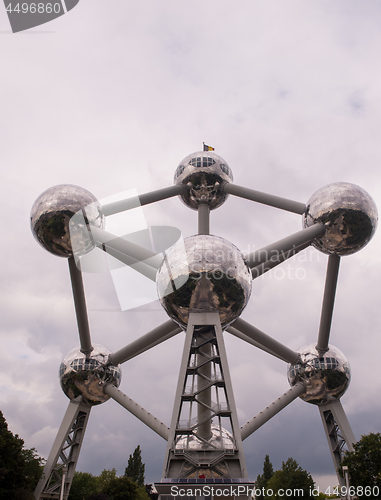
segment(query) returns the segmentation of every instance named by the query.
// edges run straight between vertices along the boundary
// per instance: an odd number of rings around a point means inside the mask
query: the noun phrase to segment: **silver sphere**
[[[222,205],[228,196],[222,190],[222,184],[233,181],[233,176],[230,168],[223,158],[212,152],[206,152],[204,151],[191,154],[184,158],[175,171],[174,180],[175,185],[185,184],[191,187],[186,193],[180,196],[183,202],[189,207],[197,210],[200,203],[207,203],[210,209],[214,209]]]
[[[211,425],[211,431],[212,435],[208,442],[207,448],[214,447],[217,449],[235,449],[235,443],[232,434],[225,429],[215,425]],[[191,435],[180,436],[176,439],[175,444],[175,450],[182,449],[189,449],[194,450],[201,449],[199,450],[205,449],[206,445],[204,441],[200,439],[194,434],[189,434]]]
[[[377,208],[374,201],[368,193],[360,187],[349,183],[341,182],[330,184],[320,189],[311,196],[307,203],[307,208],[303,218],[303,227],[305,228],[317,223],[325,224],[327,228],[325,233],[322,237],[315,239],[312,245],[325,254],[336,254],[342,256],[355,253],[365,246],[373,236],[377,226],[378,216]]]
[[[250,296],[252,283],[252,276],[241,252],[231,243],[217,236],[205,235],[197,235],[179,241],[166,252],[164,260],[157,274],[157,290],[160,301],[166,311],[171,318],[182,326],[187,326],[190,312],[210,312],[218,310],[222,326],[226,326],[237,318],[246,306]]]
[[[59,376],[61,387],[66,396],[72,400],[79,396],[83,396],[83,401],[91,405],[98,405],[108,400],[109,396],[103,392],[103,383],[108,382],[118,387],[121,380],[121,371],[119,366],[110,365],[106,365],[108,358],[111,353],[108,349],[98,344],[93,344],[93,350],[88,358],[82,353],[78,347],[69,352],[60,365]]]
[[[49,188],[39,196],[33,205],[31,212],[31,227],[34,237],[40,245],[53,254],[62,257],[73,257],[74,251],[82,255],[93,249],[94,245],[86,226],[90,224],[100,228],[104,228],[104,216],[101,211],[101,206],[97,199],[88,191],[75,185],[64,184]],[[82,217],[82,211],[77,217],[79,224],[69,230],[70,219],[78,212],[83,210],[86,218]]]
[[[329,346],[329,350],[321,357],[313,344],[302,348],[298,351],[301,356],[301,362],[289,366],[287,375],[290,385],[293,386],[300,381],[306,384],[306,392],[299,397],[305,401],[314,404],[323,404],[330,401],[339,399],[345,392],[349,385],[351,376],[350,366],[347,360],[341,351],[333,346]]]

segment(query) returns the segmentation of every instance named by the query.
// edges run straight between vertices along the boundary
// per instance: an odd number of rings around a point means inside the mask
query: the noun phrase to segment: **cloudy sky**
[[[100,199],[134,188],[140,193],[172,185],[174,171],[183,157],[202,148],[202,142],[212,145],[231,167],[237,184],[304,202],[319,188],[331,182],[348,181],[365,188],[380,207],[381,121],[381,3],[374,1],[245,1],[209,0],[177,1],[82,0],[71,12],[45,25],[13,35],[4,9],[0,9],[1,99],[2,160],[1,165],[2,246],[0,406],[11,430],[46,458],[69,401],[60,389],[57,373],[62,358],[79,343],[67,262],[44,251],[35,241],[29,227],[30,210],[35,199],[48,187],[64,183],[80,185]],[[381,390],[380,286],[380,231],[363,251],[342,259],[330,342],[344,352],[352,367],[352,382],[342,402],[356,437],[380,430]],[[328,257],[311,248],[283,266],[284,272],[272,272],[254,282],[251,299],[242,317],[294,350],[316,341]],[[312,474],[318,485],[334,487],[337,483],[318,409],[298,399],[244,442],[250,479],[260,474],[266,453],[277,470],[290,455]],[[146,481],[160,480],[166,443],[112,400],[92,410],[77,469],[95,474],[114,466],[122,475],[129,455],[140,444],[146,468]],[[86,274],[85,282],[92,339],[114,351],[168,319],[157,300],[122,312],[110,274]],[[121,390],[169,425],[184,337],[180,335],[123,365]],[[287,390],[286,364],[227,335],[226,341],[239,418],[241,425]],[[232,197],[211,215],[211,232],[227,239],[247,253],[301,229],[301,216]],[[176,198],[143,208],[146,224],[176,226],[187,236],[197,232],[197,216]],[[138,292],[152,297],[153,283]]]

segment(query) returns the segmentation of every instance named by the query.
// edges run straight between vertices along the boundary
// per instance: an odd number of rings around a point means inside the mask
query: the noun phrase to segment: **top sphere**
[[[358,186],[350,183],[342,182],[330,184],[320,189],[311,196],[306,205],[306,211],[303,217],[303,227],[305,228],[317,223],[325,224],[327,230],[323,236],[314,240],[312,245],[323,253],[342,256],[355,253],[365,246],[373,236],[377,226],[378,217],[377,208],[374,201],[368,193]]]
[[[190,208],[197,210],[199,205],[206,202],[211,210],[221,206],[227,198],[227,194],[224,193],[221,188],[223,183],[229,182],[233,181],[232,171],[224,159],[212,152],[206,151],[192,153],[181,161],[175,172],[174,181],[174,185],[185,184],[189,184],[190,189],[180,196],[183,202]]]
[[[81,255],[93,250],[94,244],[88,233],[87,225],[91,224],[99,228],[104,228],[104,216],[101,211],[101,206],[98,200],[89,191],[74,185],[64,184],[52,187],[43,192],[37,199],[33,205],[30,218],[32,231],[35,238],[40,245],[53,254],[62,257],[72,257],[75,251]],[[83,216],[77,218],[83,221],[69,230],[70,219],[82,209]]]

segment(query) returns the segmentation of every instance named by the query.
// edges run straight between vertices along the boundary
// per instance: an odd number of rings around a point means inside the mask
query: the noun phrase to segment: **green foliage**
[[[111,469],[104,469],[98,477],[96,478],[97,482],[97,486],[99,491],[103,491],[111,480],[116,478],[117,476],[117,472],[115,468]]]
[[[377,497],[367,497],[370,498],[381,498],[381,433],[369,433],[371,434],[362,436],[360,440],[353,445],[355,451],[346,453],[341,465],[347,465],[350,478],[350,485],[356,488],[359,487],[368,487],[372,488],[378,485],[380,493]]]
[[[142,462],[140,446],[138,445],[134,451],[132,456],[131,454],[129,457],[127,466],[125,470],[125,476],[135,482],[140,487],[144,487],[145,477],[144,479],[145,471],[145,464]]]
[[[137,489],[137,493],[136,500],[150,500],[150,497],[147,492],[145,486],[143,487],[138,487]]]
[[[312,496],[311,493],[314,486],[314,482],[311,476],[307,471],[303,470],[293,458],[289,458],[286,462],[282,462],[282,465],[281,469],[275,472],[267,484],[267,493],[272,489],[273,495],[267,495],[267,499],[274,498],[284,498],[290,500],[304,498],[308,498]],[[287,494],[285,490],[289,490]],[[283,489],[283,496],[281,492]]]
[[[125,476],[112,478],[102,492],[108,495],[109,500],[137,500],[137,484],[127,477]]]
[[[69,500],[88,500],[91,495],[98,492],[97,478],[90,473],[82,472],[75,472],[70,490]]]
[[[270,462],[269,455],[266,455],[265,458],[263,466],[263,473],[262,475],[258,475],[256,481],[255,480],[256,489],[265,490],[267,489],[267,485],[269,481],[272,477],[274,473],[272,463]]]
[[[69,496],[69,500],[150,500],[146,492],[144,487],[138,487],[136,483],[125,476],[118,477],[116,469],[104,469],[98,477],[88,473],[75,472]]]
[[[5,498],[8,500],[16,500],[20,498],[28,499],[35,488],[42,472],[43,466],[43,459],[37,455],[35,449],[24,449],[24,441],[18,435],[14,435],[8,429],[7,423],[1,411],[0,412],[0,498]]]

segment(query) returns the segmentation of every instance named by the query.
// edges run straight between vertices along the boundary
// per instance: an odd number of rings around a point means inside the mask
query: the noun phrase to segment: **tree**
[[[82,472],[75,472],[70,490],[69,496],[69,500],[88,500],[91,495],[98,492],[97,482],[97,478],[90,473]]]
[[[348,466],[348,471],[350,478],[350,485],[354,487],[370,487],[372,490],[371,496],[367,498],[381,498],[381,433],[371,433],[362,437],[359,441],[353,445],[354,451],[350,452],[346,452],[342,464]],[[378,495],[374,497],[373,492],[374,487],[379,487]]]
[[[140,445],[138,445],[134,451],[133,454],[129,456],[128,462],[127,466],[125,470],[125,476],[135,482],[140,487],[144,487],[145,477],[144,478],[145,472],[145,464],[142,462],[141,455]]]
[[[137,500],[137,487],[136,483],[126,476],[112,478],[102,492],[107,495],[113,500]]]
[[[283,498],[290,500],[312,497],[312,491],[314,487],[314,482],[311,476],[307,471],[303,470],[293,458],[289,458],[286,462],[282,462],[282,466],[281,469],[275,472],[267,484],[267,498]]]
[[[23,497],[28,498],[36,486],[42,472],[43,464],[43,459],[36,454],[36,450],[33,448],[29,450],[24,448],[24,441],[18,436],[9,431],[7,423],[1,411],[0,412],[0,498],[6,498],[10,500]]]
[[[117,472],[115,468],[111,469],[104,469],[98,477],[96,478],[97,482],[97,486],[99,491],[103,491],[106,487],[109,482],[117,477]]]
[[[255,482],[255,486],[256,490],[260,490],[264,491],[267,489],[267,485],[269,481],[272,477],[274,473],[272,463],[270,462],[269,455],[266,455],[264,460],[263,469],[263,473],[262,475],[258,475],[256,480]]]

